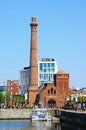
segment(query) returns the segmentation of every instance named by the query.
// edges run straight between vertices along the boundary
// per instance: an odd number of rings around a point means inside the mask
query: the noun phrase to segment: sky
[[[31,17],[36,17],[38,25],[37,30],[37,38],[38,60],[41,60],[43,58],[54,58],[58,65],[58,72],[59,70],[63,70],[66,72],[70,74],[70,79],[69,83],[71,88],[75,87],[79,88],[86,87],[86,57],[85,59],[86,53],[86,0],[42,0],[44,1],[38,0],[0,0],[0,85],[1,83],[5,84],[7,80],[15,80],[19,79],[19,71],[23,69],[24,67],[29,66],[30,48],[30,40],[31,32],[30,27]]]

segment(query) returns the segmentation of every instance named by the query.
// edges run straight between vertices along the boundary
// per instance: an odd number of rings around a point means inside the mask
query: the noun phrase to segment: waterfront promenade
[[[56,109],[52,110],[54,109],[48,109],[48,110],[51,114],[53,118],[52,119],[58,122],[58,118],[61,123],[64,122],[66,122],[75,124],[84,125],[86,126],[86,122],[85,124],[86,118],[86,111],[78,111],[70,110]],[[19,120],[24,119],[28,119],[28,120],[30,119],[30,115],[32,111],[32,109],[0,109],[0,120],[10,119],[8,120],[13,119],[21,119]],[[55,117],[56,115],[56,119]]]
[[[33,109],[27,109],[29,108],[25,109],[13,109],[9,108],[11,109],[0,109],[0,119],[30,119],[30,115]],[[53,118],[54,121],[55,119],[55,110],[49,109],[47,109],[49,113],[50,113]]]

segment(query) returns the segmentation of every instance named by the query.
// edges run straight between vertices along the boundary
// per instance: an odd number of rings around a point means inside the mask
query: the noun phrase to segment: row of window
[[[21,77],[28,77],[29,75],[29,71],[25,72],[21,72]]]
[[[52,88],[48,90],[48,94],[56,94],[56,90]]]
[[[40,69],[42,70],[38,70],[41,72],[55,72],[55,69]]]
[[[39,77],[40,80],[50,80],[48,79],[53,80],[54,80],[54,75],[52,74],[40,74]]]
[[[49,67],[49,68],[52,67],[54,68],[55,67],[55,63],[40,63],[39,67],[40,65],[40,68],[46,67],[44,68]]]

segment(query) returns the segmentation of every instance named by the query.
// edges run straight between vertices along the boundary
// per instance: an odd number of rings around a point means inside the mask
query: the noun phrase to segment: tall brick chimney
[[[34,17],[32,17],[30,25],[31,27],[31,36],[30,51],[30,70],[29,85],[28,97],[29,99],[29,104],[33,105],[35,102],[36,96],[38,92],[38,72],[37,57],[37,37],[36,39],[37,31],[37,26],[38,24],[36,22],[36,18]]]

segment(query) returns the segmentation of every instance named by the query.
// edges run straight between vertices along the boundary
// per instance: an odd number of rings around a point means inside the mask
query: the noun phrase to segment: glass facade
[[[57,62],[53,60],[48,58],[48,61],[47,58],[43,60],[38,62],[38,75],[39,73],[38,77],[39,81],[38,79],[39,83],[39,85],[40,85],[48,81],[51,81],[53,84],[54,80],[54,74],[57,73]]]
[[[26,92],[27,93],[28,88],[29,84],[29,69],[25,69],[20,71],[20,77],[19,75],[20,81],[19,79],[20,83],[19,82],[20,85],[20,92],[23,96]]]

